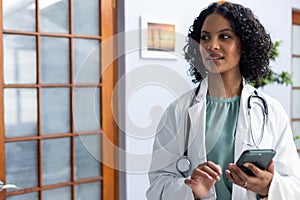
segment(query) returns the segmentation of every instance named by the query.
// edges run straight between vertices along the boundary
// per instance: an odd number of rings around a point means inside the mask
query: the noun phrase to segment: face
[[[205,20],[201,31],[200,42],[200,50],[203,62],[209,73],[219,73],[222,75],[226,73],[236,73],[240,74],[239,65],[240,58],[241,52],[241,42],[239,38],[235,34],[232,29],[229,21],[220,14],[210,14]]]

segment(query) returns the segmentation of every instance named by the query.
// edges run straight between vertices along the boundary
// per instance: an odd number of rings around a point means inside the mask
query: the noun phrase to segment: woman
[[[272,42],[264,28],[249,9],[237,4],[227,2],[222,4],[214,3],[202,11],[191,26],[185,51],[185,56],[191,67],[190,71],[195,77],[195,82],[199,82],[198,88],[185,94],[168,107],[158,127],[153,149],[151,169],[149,173],[150,187],[147,192],[147,199],[173,200],[194,199],[232,199],[236,200],[247,199],[260,199],[283,200],[300,199],[300,161],[293,140],[288,118],[284,110],[278,101],[265,94],[256,91],[248,82],[254,82],[269,74],[268,64],[272,53]],[[273,149],[277,152],[274,158],[264,171],[253,164],[246,162],[245,167],[252,171],[255,176],[248,176],[235,164],[242,152],[248,149]],[[249,113],[248,106],[249,102],[253,109]],[[181,159],[185,154],[188,159]],[[180,169],[187,166],[187,171]],[[185,164],[179,166],[180,162]]]

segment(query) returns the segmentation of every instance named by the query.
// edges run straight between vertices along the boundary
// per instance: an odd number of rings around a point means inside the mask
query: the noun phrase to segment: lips
[[[210,54],[207,59],[210,60],[217,61],[215,60],[220,60],[224,59],[224,56],[216,54]]]

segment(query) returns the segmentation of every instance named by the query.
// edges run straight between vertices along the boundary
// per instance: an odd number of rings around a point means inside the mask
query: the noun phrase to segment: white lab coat
[[[149,200],[194,200],[192,190],[184,182],[184,177],[180,174],[176,168],[176,161],[183,155],[185,146],[186,128],[187,117],[190,116],[191,126],[189,140],[188,157],[192,164],[191,169],[188,174],[201,163],[206,162],[205,129],[207,79],[203,79],[199,93],[195,99],[194,105],[190,107],[189,106],[194,94],[194,90],[187,93],[178,99],[169,106],[163,116],[158,127],[153,147],[152,163],[149,174],[150,186],[147,191],[146,195]],[[288,117],[283,108],[278,101],[259,91],[259,95],[265,98],[268,106],[268,116],[262,142],[259,144],[259,148],[275,149],[277,153],[274,158],[275,166],[275,172],[269,190],[269,200],[300,200],[300,162],[293,139]],[[243,151],[247,149],[256,148],[246,144],[252,143],[249,131],[249,122],[247,111],[247,102],[250,95],[254,92],[255,88],[247,84],[243,83],[243,88],[240,101],[240,106],[237,126],[235,140],[234,158],[235,162]],[[256,194],[251,191],[237,185],[233,184],[232,200],[256,200]],[[252,128],[254,137],[259,139],[261,132],[256,130],[261,130],[263,116],[262,112],[253,112],[251,113],[252,119]],[[216,200],[215,188],[212,188],[204,199]],[[255,125],[260,126],[258,129]]]

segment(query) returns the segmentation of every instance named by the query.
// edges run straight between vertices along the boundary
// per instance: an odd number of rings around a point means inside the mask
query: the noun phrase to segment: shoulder
[[[260,95],[265,99],[269,109],[279,111],[280,109],[283,113],[284,111],[284,109],[280,102],[275,98],[261,91],[259,91],[258,94]]]
[[[190,102],[194,93],[194,92],[193,88],[177,98],[167,106],[159,122],[157,130],[162,131],[169,130],[168,132],[171,138],[172,136],[173,138],[174,134],[178,131],[176,131],[185,120],[184,120],[187,114]],[[165,134],[160,134],[163,135],[167,135]]]
[[[249,96],[254,93],[254,91],[257,91],[258,95],[262,97],[265,101],[268,108],[269,114],[272,115],[272,113],[280,113],[286,115],[286,113],[283,107],[279,101],[275,98],[258,89],[257,89],[252,86],[247,84],[246,86],[248,91],[253,91],[248,94],[250,95]]]
[[[173,116],[178,119],[180,120],[183,117],[185,117],[192,103],[193,100],[195,102],[192,104],[197,104],[201,101],[199,101],[199,96],[203,96],[201,89],[197,92],[195,91],[200,88],[196,87],[194,88],[189,90],[184,93],[180,96],[178,97],[166,107],[165,114],[164,112],[165,117],[169,117]],[[197,94],[195,97],[196,92]]]
[[[174,110],[172,111],[180,110],[180,111],[188,109],[188,108],[193,97],[195,93],[195,89],[190,89],[190,90],[186,92],[177,98],[172,102],[171,102],[167,108],[167,111]]]
[[[256,91],[258,95],[262,97],[262,98],[266,100],[266,104],[267,103],[271,105],[277,105],[281,103],[275,98],[258,89],[257,89],[252,86],[248,84],[245,84],[244,86],[249,96],[254,94],[254,91]]]

